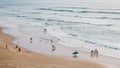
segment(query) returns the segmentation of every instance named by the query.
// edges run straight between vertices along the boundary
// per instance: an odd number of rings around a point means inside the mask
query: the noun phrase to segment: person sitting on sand
[[[52,47],[52,51],[55,51],[56,48],[53,44]]]

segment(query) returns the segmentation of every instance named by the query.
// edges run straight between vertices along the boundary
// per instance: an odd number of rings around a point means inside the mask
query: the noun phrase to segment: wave
[[[48,10],[55,11],[66,12],[75,12],[72,10],[62,9],[58,9],[46,8],[38,8],[38,10]]]
[[[120,48],[116,47],[111,45],[99,44],[95,42],[89,41],[85,41],[83,42],[88,43],[99,46],[99,47],[103,47],[116,50],[120,50]]]
[[[111,9],[105,8],[107,9],[99,8],[94,8],[82,7],[56,7],[54,8],[58,8],[71,9],[85,9],[98,10],[120,10],[120,9],[112,8]]]
[[[120,20],[120,18],[116,18],[104,17],[83,17],[76,15],[78,16],[72,16],[75,17],[82,18],[95,19],[107,19],[116,20]]]
[[[15,14],[13,13],[9,14],[6,15],[13,17],[25,18],[28,18],[28,16]]]
[[[45,21],[49,21],[50,23],[50,21],[59,23],[60,24],[65,24],[66,25],[73,24],[77,23],[76,24],[78,23],[79,24],[85,24],[98,26],[115,26],[112,24],[94,24],[85,22],[81,22],[69,21],[62,20],[56,19],[51,19],[39,18],[29,18],[32,19]],[[60,22],[64,22],[65,23],[60,23]],[[54,22],[54,24],[55,24],[55,23]],[[67,24],[67,23],[68,23],[69,24]]]
[[[37,8],[37,10],[44,10],[55,11],[62,12],[66,12],[79,13],[93,13],[106,14],[120,14],[120,12],[114,12],[110,11],[112,12],[104,11],[98,11],[86,10],[76,11],[68,9],[61,9],[49,8]],[[87,8],[86,7],[86,9],[87,9]]]
[[[75,24],[85,24],[99,26],[115,26],[112,24],[94,24],[87,22],[81,22],[73,21],[69,21],[57,19],[51,19],[41,18],[37,18],[24,15],[21,15],[13,13],[10,13],[6,15],[14,17],[19,17],[23,18],[36,20],[43,21],[54,22],[58,22],[53,24],[55,24],[68,25],[77,23]],[[120,20],[120,18],[116,18],[102,17],[84,17],[76,16],[72,16],[74,17],[87,18],[100,19],[109,19]],[[35,12],[31,12],[29,13],[33,13]],[[37,14],[36,11],[35,14]],[[60,23],[63,22],[65,23]],[[51,24],[50,22],[49,25]],[[38,11],[38,13],[39,13],[39,12]]]
[[[120,12],[113,12],[101,11],[78,11],[78,13],[96,13],[109,14],[120,14]]]
[[[76,9],[90,9],[92,8],[80,7],[58,7],[61,8],[65,8]]]

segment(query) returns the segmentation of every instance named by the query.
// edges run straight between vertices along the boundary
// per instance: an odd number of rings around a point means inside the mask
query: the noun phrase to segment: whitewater
[[[59,0],[61,1],[57,0],[29,0],[23,1],[25,0],[18,1],[20,0],[0,0],[0,26],[4,28],[4,32],[13,36],[17,38],[18,39],[14,40],[14,43],[21,45],[27,45],[19,41],[26,39],[32,36],[34,36],[39,39],[40,37],[39,29],[42,27],[47,29],[47,34],[55,39],[60,38],[60,42],[58,43],[65,45],[65,46],[83,48],[83,50],[88,51],[89,51],[97,48],[101,53],[102,54],[113,57],[118,58],[120,58],[120,4],[119,6],[120,1],[118,0],[110,0],[112,1],[106,0],[90,0],[92,1],[86,0]],[[7,19],[8,19],[8,21],[4,21]]]

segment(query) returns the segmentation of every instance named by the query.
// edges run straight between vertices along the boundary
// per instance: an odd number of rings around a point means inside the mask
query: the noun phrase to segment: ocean
[[[60,38],[61,40],[60,44],[65,44],[66,46],[75,47],[82,47],[86,49],[87,50],[96,49],[96,48],[106,55],[118,58],[120,58],[120,0],[0,0],[0,17],[7,17],[11,18],[24,20],[25,22],[28,21],[32,21],[27,23],[39,25],[48,30],[47,32],[50,36]],[[12,34],[12,32],[10,33],[9,31],[7,32],[11,34]],[[27,32],[25,29],[24,32]],[[14,25],[16,23],[15,21]],[[23,25],[25,24],[24,22]]]

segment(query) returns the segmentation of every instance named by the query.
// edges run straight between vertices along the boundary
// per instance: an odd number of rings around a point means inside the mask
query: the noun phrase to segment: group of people
[[[98,50],[96,48],[95,50],[91,50],[90,54],[91,58],[94,57],[98,58]],[[51,52],[52,50],[52,52],[56,50],[55,44],[54,46],[53,43],[53,39],[50,40],[52,47],[51,45],[52,49]],[[78,51],[74,51],[73,54],[74,56],[72,57],[77,57],[77,55],[79,52]],[[44,29],[44,33],[46,33],[47,29]],[[30,38],[30,43],[32,43],[32,38]],[[59,37],[57,41],[60,41]],[[21,51],[21,49],[18,50]],[[40,41],[41,41],[41,40],[40,39]]]
[[[21,52],[21,49],[17,44],[15,48],[18,48],[18,52]]]
[[[96,48],[95,50],[91,50],[90,54],[91,58],[94,57],[98,58],[98,50]],[[77,55],[79,52],[78,51],[74,51],[73,54],[74,56],[72,57],[77,57]]]
[[[20,48],[17,44],[15,47],[17,50],[18,48],[18,52],[21,52],[21,46]],[[6,47],[7,50],[8,48],[8,44],[7,43],[5,47]]]
[[[91,50],[91,58],[94,57],[98,58],[98,50],[96,48],[95,50]]]

